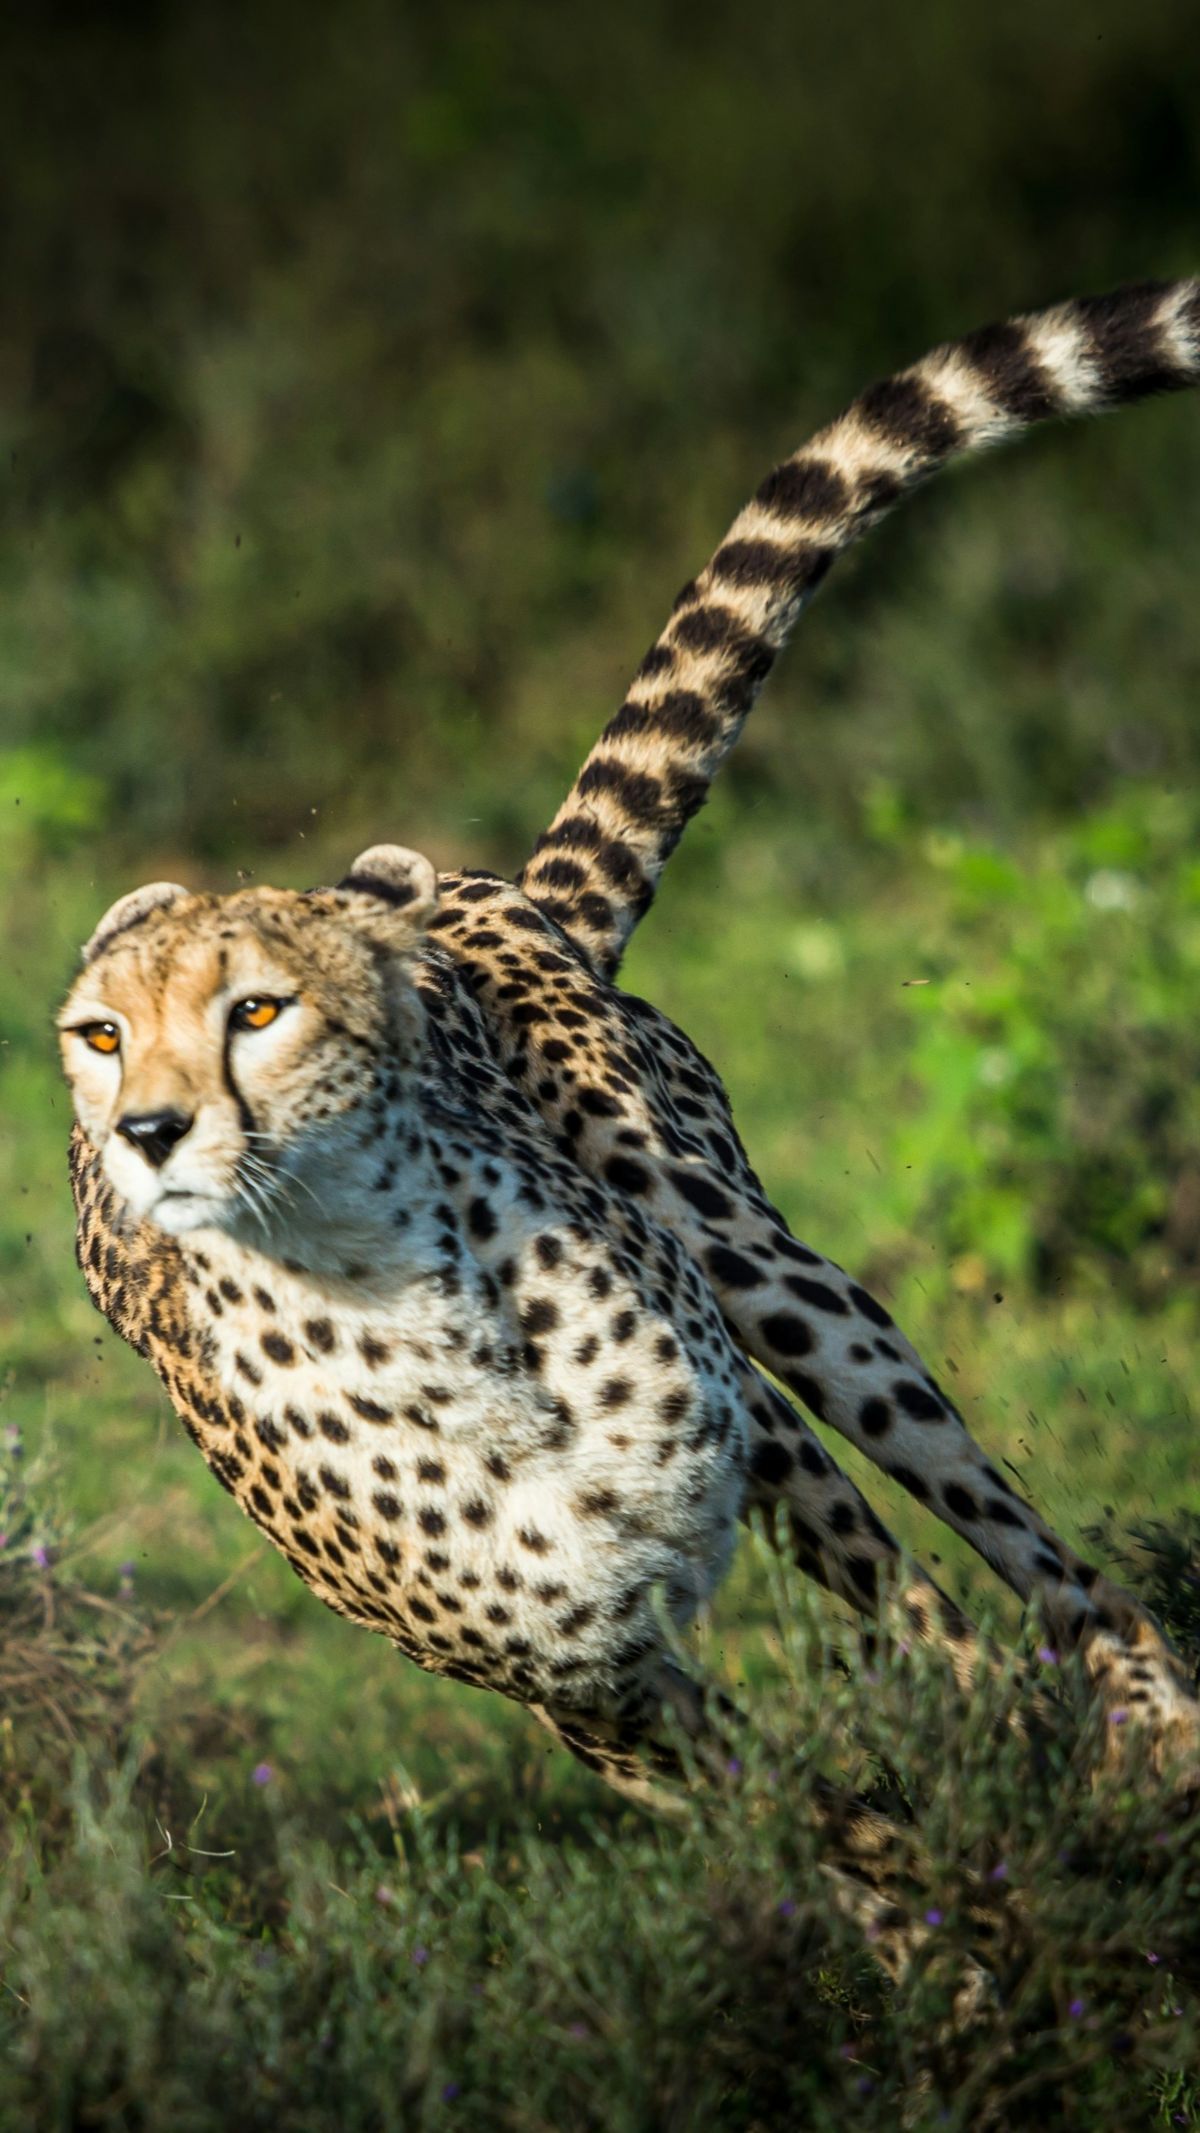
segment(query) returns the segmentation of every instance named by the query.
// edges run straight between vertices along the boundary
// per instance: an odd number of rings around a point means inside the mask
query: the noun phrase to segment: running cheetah
[[[980,1657],[972,1625],[923,1573],[902,1567],[894,1540],[783,1392],[833,1426],[965,1537],[1025,1600],[1037,1596],[1062,1646],[1079,1648],[1101,1700],[1139,1715],[1158,1765],[1195,1764],[1200,1715],[1180,1666],[1147,1612],[1066,1547],[996,1469],[883,1306],[837,1266],[792,1237],[748,1164],[718,1075],[662,1013],[614,987],[621,952],[799,612],[842,550],[944,462],[1056,415],[1089,412],[1200,380],[1200,280],[1132,288],[981,330],[878,385],[767,477],[671,617],[516,883],[473,869],[436,878],[427,859],[391,844],[365,851],[336,888],[201,894],[160,882],[126,895],[96,927],[59,1022],[77,1121],[70,1146],[80,1262],[95,1304],[152,1365],[212,1471],[321,1598],[432,1670],[515,1697],[612,1782],[636,1793],[666,1705],[701,1737],[707,1722],[699,1688],[666,1659],[656,1592],[682,1629],[725,1574],[739,1517],[780,1508],[798,1562],[856,1608],[874,1610],[885,1575],[921,1636],[947,1642],[964,1677]],[[829,1806],[831,1840],[860,1890],[879,1826]]]

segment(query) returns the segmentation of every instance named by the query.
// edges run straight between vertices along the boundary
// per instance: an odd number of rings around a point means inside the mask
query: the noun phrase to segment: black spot
[[[883,437],[902,448],[913,449],[931,461],[945,457],[960,442],[961,428],[950,407],[911,373],[882,381],[862,394],[856,407],[863,420]]]
[[[721,1191],[700,1171],[673,1166],[669,1174],[679,1193],[703,1215],[710,1219],[727,1219],[733,1214],[733,1208],[727,1196]]]
[[[598,757],[587,764],[577,782],[576,791],[585,798],[602,793],[612,794],[624,813],[635,822],[650,825],[657,820],[662,800],[661,782],[653,776],[631,771],[614,758]]]
[[[817,1419],[826,1420],[826,1400],[824,1391],[820,1384],[806,1373],[789,1369],[786,1380],[804,1404]]]
[[[778,1354],[790,1356],[802,1356],[810,1353],[816,1344],[813,1332],[803,1319],[791,1312],[776,1312],[760,1320],[761,1333]]]
[[[893,1395],[905,1413],[915,1420],[940,1422],[946,1419],[946,1410],[944,1404],[924,1387],[912,1380],[899,1380],[892,1386]]]
[[[793,1461],[790,1453],[782,1444],[768,1438],[763,1440],[756,1446],[750,1461],[750,1471],[758,1479],[770,1486],[777,1486],[786,1480],[793,1468]]]
[[[379,1424],[386,1424],[392,1420],[391,1410],[365,1397],[352,1393],[348,1398],[348,1403],[355,1413],[365,1420]]]
[[[848,1556],[845,1560],[847,1572],[862,1597],[869,1603],[874,1603],[878,1596],[876,1563],[867,1558]]]
[[[736,1289],[747,1289],[762,1285],[766,1277],[764,1272],[742,1254],[723,1244],[713,1246],[707,1255],[708,1268],[714,1279]]]
[[[336,1414],[326,1411],[317,1416],[317,1427],[330,1442],[344,1443],[349,1441],[350,1433],[348,1425]]]
[[[864,1401],[859,1411],[859,1422],[865,1434],[870,1437],[877,1438],[885,1435],[891,1424],[891,1414],[886,1401],[875,1396]]]
[[[778,465],[760,484],[755,499],[764,509],[778,516],[820,520],[841,517],[849,507],[850,497],[845,480],[833,465],[817,458],[797,457]]]
[[[375,1493],[372,1499],[373,1506],[380,1515],[389,1520],[398,1519],[402,1513],[402,1505],[393,1493],[384,1491]]]
[[[1011,1528],[1024,1530],[1026,1522],[1003,1496],[994,1496],[987,1499],[984,1508],[989,1519],[998,1524]]]
[[[668,671],[675,665],[676,655],[669,645],[658,643],[644,657],[637,671],[637,679],[649,679]]]
[[[988,392],[1004,412],[1025,423],[1041,420],[1056,412],[1057,403],[1052,383],[1033,355],[1025,331],[1010,321],[985,327],[966,336],[960,344],[962,354],[980,376]]]
[[[468,1225],[472,1235],[481,1241],[490,1240],[496,1233],[498,1224],[490,1204],[484,1197],[475,1197],[470,1203],[468,1210]]]
[[[783,1284],[791,1295],[830,1315],[847,1315],[849,1307],[843,1296],[827,1284],[799,1275],[787,1275]]]
[[[337,1345],[336,1332],[330,1320],[322,1317],[306,1321],[303,1329],[306,1340],[321,1353],[331,1353]]]
[[[850,1299],[858,1311],[877,1327],[886,1328],[892,1325],[893,1321],[888,1311],[866,1291],[859,1286],[852,1284],[849,1291]]]
[[[611,1489],[598,1489],[583,1493],[576,1501],[576,1507],[583,1516],[603,1516],[618,1508],[619,1498]]]
[[[417,1521],[423,1532],[432,1538],[438,1537],[446,1531],[446,1520],[444,1514],[439,1510],[430,1506],[424,1506],[418,1512]]]
[[[979,1505],[969,1490],[957,1483],[952,1482],[945,1485],[942,1492],[944,1504],[953,1514],[965,1522],[973,1521],[979,1517]]]
[[[855,1506],[851,1503],[843,1500],[835,1503],[830,1514],[830,1523],[834,1532],[841,1536],[854,1532],[858,1523]]]
[[[536,1529],[528,1528],[521,1528],[518,1532],[517,1538],[524,1547],[534,1554],[540,1555],[550,1551],[552,1545],[549,1540]]]
[[[833,559],[833,550],[817,543],[803,542],[787,545],[764,541],[728,541],[717,552],[712,561],[713,577],[726,583],[747,587],[765,585],[789,587],[798,592],[817,585],[827,573]]]
[[[887,1471],[911,1494],[919,1501],[928,1503],[931,1493],[930,1488],[924,1479],[917,1471],[906,1465],[896,1464],[888,1467]]]
[[[605,1163],[605,1175],[609,1182],[622,1192],[633,1194],[643,1194],[651,1187],[651,1176],[644,1166],[624,1156],[614,1156]]]
[[[1110,295],[1081,300],[1077,307],[1090,344],[1090,351],[1099,371],[1105,398],[1113,403],[1178,386],[1186,380],[1164,354],[1155,321],[1166,292],[1164,283],[1149,282],[1127,287]]]
[[[601,1407],[610,1411],[628,1403],[632,1393],[632,1387],[629,1380],[617,1377],[606,1381],[600,1389],[599,1400]]]
[[[549,1298],[531,1298],[520,1313],[521,1328],[530,1337],[553,1331],[561,1321],[558,1307]]]

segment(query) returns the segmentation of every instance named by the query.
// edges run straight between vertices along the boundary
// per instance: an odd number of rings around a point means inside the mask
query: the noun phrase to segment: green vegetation
[[[0,1895],[0,2127],[247,2128],[884,2127],[919,2125],[1125,2129],[1198,2124],[1198,1838],[1134,1788],[1090,1792],[1069,1726],[1041,1769],[951,1693],[936,1665],[891,1658],[870,1679],[840,1624],[747,1547],[704,1639],[711,1665],[799,1755],[772,1777],[749,1741],[739,1784],[677,1827],[640,1822],[546,1744],[517,1709],[425,1677],[315,1604],[206,1475],[147,1372],[92,1313],[72,1264],[63,1096],[46,1032],[78,943],[112,895],[149,877],[327,879],[375,836],[397,834],[445,861],[518,864],[684,579],[769,462],[871,375],[992,314],[1135,275],[1194,270],[1199,137],[1180,60],[1193,29],[1180,0],[1066,10],[860,9],[853,38],[818,9],[619,8],[593,24],[494,0],[434,17],[353,0],[343,8],[176,9],[4,32],[0,139],[13,162],[0,339],[0,1104],[0,1344],[0,1790],[11,1846]],[[726,1073],[753,1158],[797,1229],[878,1285],[991,1445],[1071,1541],[1096,1528],[1200,1652],[1194,1368],[1200,1231],[1197,1089],[1200,425],[1179,403],[1040,439],[923,497],[841,571],[803,626],[712,806],[694,824],[625,977],[679,1018]],[[928,1856],[913,1863],[913,1908],[940,1912],[926,1968],[893,1995],[831,1912],[804,1805],[818,1764],[918,1804]],[[996,1879],[998,2009],[956,2045],[936,2042],[956,1955],[971,1944],[964,1871]],[[954,1539],[849,1460],[903,1537],[1011,1637],[1017,1611]]]

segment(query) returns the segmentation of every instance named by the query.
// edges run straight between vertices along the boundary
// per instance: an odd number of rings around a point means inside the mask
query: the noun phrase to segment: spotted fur
[[[518,885],[469,870],[435,880],[426,860],[388,845],[363,854],[338,889],[197,895],[168,882],[125,897],[97,927],[59,1022],[77,1119],[70,1150],[80,1261],[94,1302],[155,1369],[215,1475],[320,1597],[430,1669],[515,1697],[620,1788],[642,1791],[641,1746],[669,1761],[657,1721],[664,1703],[709,1747],[720,1729],[666,1655],[658,1599],[682,1629],[721,1580],[739,1519],[761,1508],[807,1570],[867,1614],[893,1589],[918,1636],[948,1644],[963,1680],[987,1657],[970,1623],[921,1571],[904,1567],[892,1538],[799,1411],[830,1423],[973,1544],[1023,1598],[1038,1598],[1062,1647],[1078,1647],[1108,1709],[1137,1715],[1157,1762],[1197,1756],[1200,1720],[1181,1668],[1151,1617],[1064,1544],[988,1458],[886,1309],[839,1267],[792,1237],[749,1165],[717,1074],[664,1015],[610,983],[622,947],[798,610],[840,549],[954,452],[999,440],[1037,419],[1187,383],[1200,375],[1200,286],[1192,282],[1079,304],[972,336],[872,391],[767,480],[677,610]],[[895,1834],[877,1816],[819,1799],[838,1895],[882,1927]],[[242,1012],[256,998],[275,1004],[260,1030]],[[95,1028],[117,1032],[118,1046],[97,1054]]]

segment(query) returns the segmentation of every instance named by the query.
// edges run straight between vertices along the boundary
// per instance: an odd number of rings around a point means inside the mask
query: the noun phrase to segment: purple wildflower
[[[429,1961],[429,1951],[424,1945],[420,1945],[412,1951],[411,1959],[414,1965],[421,1968]]]
[[[727,1765],[727,1773],[732,1777],[739,1777],[742,1773],[743,1766],[740,1759],[733,1757],[728,1760]]]
[[[1126,1723],[1129,1715],[1127,1709],[1122,1707],[1112,1710],[1109,1714],[1109,1725],[1119,1726]]]
[[[1147,1951],[1146,1958],[1147,1962],[1152,1966],[1157,1966],[1161,1959],[1159,1955],[1152,1951]]]
[[[780,1917],[790,1918],[795,1915],[797,1907],[795,1901],[790,1898],[785,1898],[779,1904],[778,1908]]]
[[[1069,2004],[1068,2013],[1073,2020],[1081,2017],[1085,2011],[1086,2003],[1081,1997],[1074,1997]]]
[[[37,1544],[30,1551],[33,1562],[39,1569],[46,1570],[50,1565],[50,1557],[49,1552],[43,1544]]]
[[[990,1871],[989,1878],[993,1881],[1000,1882],[1006,1880],[1008,1875],[1008,1866],[1004,1860],[997,1862]]]
[[[925,1914],[925,1922],[932,1927],[940,1926],[943,1921],[943,1913],[938,1907],[930,1907]]]
[[[586,2024],[581,2021],[573,2021],[569,2026],[569,2034],[574,2038],[582,2040],[587,2038],[590,2033]]]
[[[441,2093],[443,2101],[451,2102],[460,2095],[460,2083],[451,2081],[444,2085]]]
[[[1059,1654],[1054,1648],[1044,1645],[1038,1648],[1037,1656],[1041,1662],[1047,1665],[1057,1665],[1059,1661]]]
[[[271,1783],[274,1775],[272,1766],[266,1762],[260,1762],[254,1769],[252,1773],[252,1782],[259,1787],[264,1787]]]

